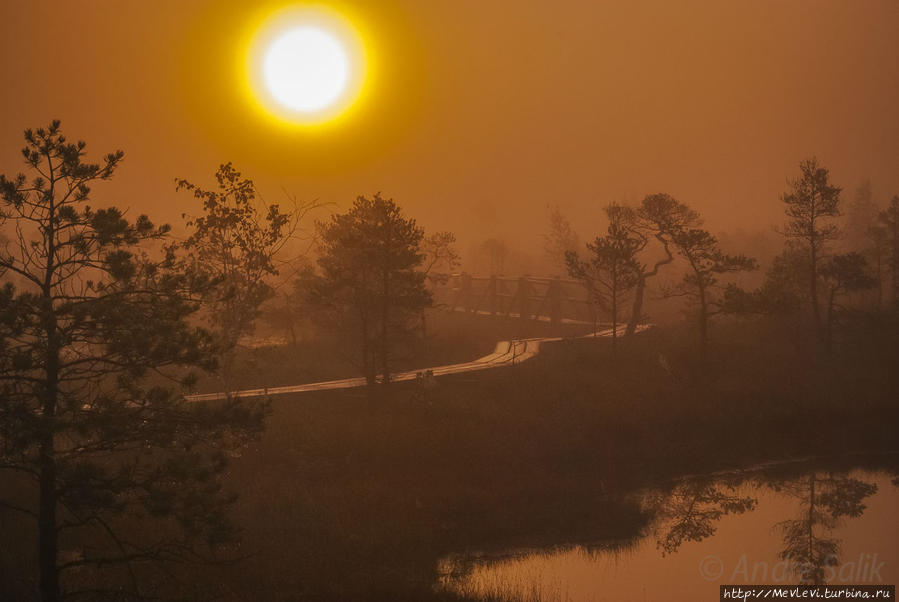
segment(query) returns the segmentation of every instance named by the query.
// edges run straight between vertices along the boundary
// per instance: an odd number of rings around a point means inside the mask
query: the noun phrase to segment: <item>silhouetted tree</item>
[[[570,222],[561,212],[560,208],[556,205],[550,210],[548,229],[543,236],[544,252],[554,268],[562,269],[567,274],[567,262],[566,257],[567,253],[577,251],[580,246],[579,239]]]
[[[745,291],[733,283],[729,284],[725,291],[722,308],[726,313],[792,317],[800,311],[805,291],[804,278],[807,268],[807,255],[801,250],[793,248],[789,247],[774,258],[771,265],[766,272],[762,286],[754,291]]]
[[[889,262],[892,274],[891,275],[893,294],[893,301],[894,305],[899,306],[899,196],[894,196],[886,210],[882,211],[879,215],[879,220],[885,229],[888,242],[889,256]]]
[[[275,293],[273,297],[261,307],[262,320],[271,326],[285,333],[285,338],[295,347],[299,340],[299,330],[302,325],[310,325],[312,318],[312,308],[308,302],[308,276],[312,269],[311,260],[302,259],[291,263],[291,276],[282,276],[280,283],[274,284]]]
[[[414,219],[404,217],[400,208],[392,199],[384,199],[378,193],[371,198],[359,196],[347,213],[334,215],[329,222],[319,224],[320,245],[318,263],[322,273],[314,286],[314,297],[317,303],[332,310],[343,323],[352,322],[357,330],[364,373],[369,383],[374,385],[379,368],[385,385],[390,381],[390,363],[396,339],[409,332],[412,318],[420,315],[421,309],[431,304],[431,295],[425,286],[425,273],[420,269],[424,258],[420,250],[424,232],[416,224]]]
[[[244,177],[228,163],[220,166],[216,173],[217,190],[206,190],[185,180],[177,180],[177,189],[188,191],[203,202],[203,213],[187,222],[190,234],[182,246],[186,250],[191,267],[207,275],[214,285],[209,288],[204,300],[209,307],[210,325],[221,353],[221,373],[227,384],[233,361],[233,351],[241,337],[252,333],[261,304],[274,294],[269,279],[278,273],[275,258],[296,230],[302,218],[319,205],[315,203],[297,204],[288,212],[282,211],[279,204],[262,204],[252,181]]]
[[[23,157],[34,176],[0,177],[0,195],[5,219],[13,221],[18,236],[0,253],[0,274],[7,281],[0,290],[0,471],[27,479],[34,487],[35,506],[4,504],[37,521],[40,596],[46,602],[56,601],[86,588],[98,597],[140,596],[146,562],[183,560],[191,555],[195,542],[215,544],[235,536],[224,510],[233,499],[218,483],[225,466],[225,450],[262,429],[262,408],[230,402],[212,406],[186,403],[178,388],[193,381],[185,367],[213,367],[208,334],[187,322],[198,307],[189,294],[197,283],[194,275],[179,270],[171,252],[155,259],[141,244],[164,240],[169,226],[156,227],[143,214],[130,223],[117,208],[95,209],[88,206],[92,183],[110,179],[123,159],[121,150],[104,156],[100,163],[85,162],[85,142],[68,142],[56,120],[47,128],[26,131]],[[138,523],[156,520],[152,534],[140,539],[121,523],[124,516]],[[85,579],[88,570],[106,571],[103,578]],[[11,274],[18,275],[19,287],[6,279]]]
[[[642,241],[637,257],[638,280],[635,288],[632,312],[627,328],[627,335],[633,334],[636,330],[637,325],[643,316],[643,305],[647,280],[657,275],[662,267],[673,262],[674,258],[669,245],[670,237],[672,233],[699,223],[698,215],[694,211],[667,194],[659,193],[646,196],[637,211],[633,229],[634,234]],[[639,262],[639,253],[646,249],[651,239],[656,240],[663,252],[663,256],[649,263]]]
[[[883,292],[884,267],[887,257],[887,239],[886,232],[879,219],[880,210],[874,198],[870,180],[864,180],[856,189],[852,200],[848,207],[845,228],[845,252],[857,252],[863,255],[871,267],[875,281],[876,295],[876,306],[879,310],[883,304]]]
[[[643,248],[644,240],[634,233],[633,225],[636,219],[633,209],[612,203],[604,209],[609,221],[606,235],[599,237],[586,245],[591,254],[587,260],[581,260],[576,252],[569,251],[566,255],[569,273],[572,277],[587,283],[588,289],[605,301],[610,310],[612,325],[612,342],[613,354],[617,348],[617,335],[619,320],[619,309],[622,297],[635,287],[640,279],[636,254]]]
[[[782,200],[786,205],[786,214],[789,219],[783,231],[785,237],[797,241],[802,245],[808,256],[806,280],[807,284],[807,291],[814,329],[820,343],[824,340],[823,322],[821,318],[819,294],[819,272],[821,263],[826,257],[827,244],[838,237],[838,228],[831,220],[840,215],[840,188],[829,184],[829,171],[820,166],[815,157],[801,162],[800,167],[801,174],[799,178],[790,182],[791,190],[782,196]]]
[[[879,311],[883,306],[884,288],[884,281],[885,277],[884,272],[885,265],[889,263],[890,249],[890,245],[889,234],[886,228],[880,224],[876,224],[868,228],[867,233],[867,253],[872,259],[877,291],[877,307]]]
[[[420,245],[420,250],[423,256],[422,270],[426,276],[426,280],[433,284],[442,284],[448,281],[450,273],[460,265],[460,256],[455,247],[456,237],[452,232],[441,231],[422,238]]]
[[[828,352],[832,349],[833,337],[833,328],[836,318],[837,312],[846,309],[837,303],[840,297],[849,293],[871,289],[876,286],[876,280],[867,273],[868,266],[865,257],[859,253],[852,252],[833,256],[823,263],[820,271],[826,290],[825,348]]]
[[[848,250],[859,250],[865,247],[867,243],[867,233],[869,228],[877,223],[879,210],[874,198],[870,180],[866,179],[855,189],[852,200],[849,204],[846,213],[845,233],[848,244]]]
[[[439,231],[423,238],[420,244],[420,250],[423,255],[422,271],[424,272],[426,283],[432,287],[446,283],[449,279],[451,272],[459,267],[461,258],[455,246],[456,238],[452,232],[446,231]],[[422,307],[420,316],[422,336],[427,337],[425,307]]]
[[[741,255],[727,255],[719,248],[717,239],[706,230],[699,228],[677,228],[667,235],[673,248],[687,262],[689,269],[679,286],[665,294],[669,296],[684,296],[689,298],[696,304],[701,354],[705,358],[709,337],[709,319],[720,311],[722,302],[714,296],[714,291],[719,285],[719,277],[723,274],[756,269],[757,265],[754,259]]]

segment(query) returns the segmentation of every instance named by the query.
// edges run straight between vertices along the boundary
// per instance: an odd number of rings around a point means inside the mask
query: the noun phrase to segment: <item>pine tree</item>
[[[17,232],[0,256],[0,413],[0,480],[23,477],[35,493],[3,504],[36,521],[40,595],[48,602],[88,589],[98,596],[110,595],[103,588],[141,596],[151,561],[176,561],[193,555],[197,544],[215,545],[237,535],[224,512],[233,498],[218,481],[226,464],[224,453],[229,444],[237,445],[262,429],[262,408],[230,402],[213,406],[187,404],[180,389],[193,380],[188,368],[212,368],[209,335],[189,322],[197,307],[192,293],[202,281],[179,269],[172,252],[152,254],[145,245],[165,241],[168,226],[155,227],[143,214],[131,222],[117,208],[95,209],[89,205],[92,183],[110,180],[123,158],[121,151],[108,154],[98,164],[85,161],[85,142],[68,142],[56,120],[47,128],[25,131],[24,160],[34,176],[0,177],[3,218]],[[139,537],[131,526],[157,520],[151,536]],[[85,578],[90,569],[102,572],[102,577]]]
[[[582,281],[598,300],[594,300],[609,307],[612,324],[612,343],[613,353],[617,352],[617,344],[620,306],[625,295],[638,285],[640,277],[639,267],[636,256],[643,247],[645,241],[634,233],[633,226],[635,215],[631,208],[615,204],[611,204],[604,209],[609,221],[606,234],[598,237],[586,245],[590,253],[588,260],[581,260],[575,252],[568,251],[566,258],[570,275]]]
[[[789,219],[782,233],[789,239],[798,241],[803,247],[808,256],[807,293],[815,332],[820,342],[824,341],[824,328],[820,309],[819,286],[821,264],[826,258],[828,244],[837,238],[839,230],[832,220],[840,215],[840,188],[830,184],[828,170],[820,166],[816,158],[812,158],[802,162],[800,166],[801,176],[790,183],[792,191],[783,195],[782,200],[786,205],[786,214]]]
[[[426,274],[421,268],[424,257],[420,250],[423,233],[414,220],[403,216],[401,209],[394,201],[375,194],[372,198],[358,197],[348,212],[332,216],[331,221],[319,225],[320,245],[318,263],[321,272],[314,285],[314,297],[319,305],[331,309],[335,324],[350,325],[355,330],[364,373],[369,384],[375,384],[378,371],[384,384],[390,382],[390,365],[398,342],[411,331],[413,323],[423,309],[431,304],[431,295],[425,285]]]

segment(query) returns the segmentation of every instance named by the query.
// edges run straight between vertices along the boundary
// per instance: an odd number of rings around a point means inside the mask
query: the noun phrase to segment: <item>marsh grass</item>
[[[787,332],[755,323],[720,322],[713,332],[715,345],[707,363],[698,362],[690,331],[674,327],[658,328],[622,343],[614,360],[606,340],[568,340],[545,347],[537,358],[519,366],[437,379],[437,386],[423,393],[412,383],[397,383],[387,389],[339,391],[276,397],[266,433],[231,464],[227,485],[240,494],[233,517],[243,528],[242,563],[196,571],[196,582],[211,583],[221,600],[306,600],[410,601],[480,599],[505,601],[513,594],[502,586],[484,592],[456,592],[439,589],[440,559],[457,554],[631,540],[643,533],[652,518],[629,494],[642,487],[682,475],[718,471],[777,459],[897,450],[899,374],[895,371],[896,331],[858,328],[859,340],[842,344],[831,358],[807,358]],[[463,359],[490,350],[497,335],[488,319],[453,317],[447,340],[436,337],[428,344],[452,347],[434,354]],[[291,350],[268,350],[263,363],[286,379],[290,374]],[[565,600],[550,591],[523,591],[524,600]],[[0,561],[28,557],[7,546]]]
[[[788,338],[759,330],[758,325],[737,323],[719,325],[716,352],[709,363],[698,365],[688,332],[663,328],[623,343],[614,362],[604,341],[567,341],[546,347],[538,358],[521,366],[441,379],[423,398],[412,383],[393,385],[388,391],[315,394],[275,399],[273,419],[260,445],[246,453],[233,467],[232,485],[242,492],[238,519],[246,528],[246,546],[256,554],[231,577],[232,587],[246,597],[263,590],[267,599],[400,600],[454,599],[458,593],[435,591],[440,557],[469,550],[493,551],[635,537],[650,520],[626,494],[647,484],[685,474],[714,471],[782,458],[896,449],[896,375],[888,370],[890,356],[874,349],[812,362],[799,357]],[[490,593],[498,600],[508,591]]]

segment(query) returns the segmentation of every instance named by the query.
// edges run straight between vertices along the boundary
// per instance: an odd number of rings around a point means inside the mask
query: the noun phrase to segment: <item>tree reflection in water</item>
[[[701,541],[715,534],[718,522],[725,516],[755,510],[757,499],[739,494],[740,486],[747,482],[753,489],[765,487],[799,500],[797,516],[775,524],[783,537],[779,558],[788,562],[792,572],[802,584],[824,584],[828,568],[839,565],[840,540],[832,534],[845,518],[861,517],[866,507],[864,501],[878,491],[875,484],[845,475],[812,470],[804,476],[787,478],[781,476],[763,475],[749,479],[740,477],[718,478],[699,477],[681,481],[670,489],[648,496],[648,507],[655,513],[657,544],[663,556],[677,551],[684,542]]]
[[[783,536],[783,547],[780,558],[789,562],[800,583],[811,584],[825,583],[826,567],[836,567],[839,563],[840,540],[833,537],[833,529],[840,525],[844,518],[855,518],[861,516],[866,508],[864,500],[877,492],[877,485],[854,478],[826,473],[820,475],[812,470],[807,476],[791,481],[775,481],[765,483],[776,491],[785,493],[799,500],[799,512],[795,518],[785,520],[777,525]]]
[[[756,507],[757,501],[754,497],[738,495],[739,481],[727,482],[710,478],[700,477],[679,482],[670,490],[649,495],[647,499],[649,507],[654,510],[658,521],[656,530],[657,546],[662,552],[663,556],[677,551],[685,541],[700,541],[715,534],[718,520],[729,514],[741,514]]]
[[[761,537],[752,544],[768,568],[775,559],[784,569],[782,580],[817,585],[835,579],[842,562],[842,537],[848,550],[858,546],[859,537],[872,538],[865,528],[858,532],[840,529],[850,519],[862,517],[879,487],[899,486],[898,456],[869,459],[848,459],[784,464],[682,479],[649,489],[620,494],[622,503],[596,513],[606,518],[601,525],[587,519],[579,533],[556,534],[541,538],[545,542],[529,548],[508,547],[506,553],[482,554],[462,553],[443,558],[441,586],[483,600],[501,599],[524,600],[536,591],[549,600],[563,599],[552,592],[571,591],[573,600],[600,590],[610,595],[626,597],[640,590],[614,581],[618,579],[643,579],[646,570],[667,571],[658,560],[670,566],[682,594],[707,583],[709,576],[689,571],[693,557],[707,553],[728,565],[747,550],[738,539],[748,533],[770,533],[770,538]],[[764,504],[761,514],[735,531],[717,533],[726,517],[750,514]],[[596,578],[588,577],[584,562],[599,562]],[[889,558],[892,550],[878,539],[870,542]],[[703,542],[704,547],[681,550],[687,542]],[[639,512],[622,500],[631,501]],[[609,517],[616,528],[610,531]]]

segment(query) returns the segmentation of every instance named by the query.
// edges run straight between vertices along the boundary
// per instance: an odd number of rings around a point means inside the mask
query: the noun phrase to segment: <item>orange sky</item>
[[[119,147],[126,151],[126,161],[116,181],[97,195],[171,221],[193,202],[173,191],[176,175],[208,184],[218,163],[230,160],[256,181],[269,200],[278,200],[282,188],[299,197],[348,204],[355,195],[380,191],[394,198],[427,227],[456,230],[463,242],[497,235],[537,247],[549,204],[559,204],[586,237],[599,229],[598,209],[611,200],[637,200],[649,192],[667,191],[700,209],[714,228],[765,227],[782,218],[778,196],[801,158],[815,153],[832,171],[834,181],[851,191],[866,176],[880,199],[899,193],[899,6],[896,0],[615,1],[389,0],[344,3],[364,24],[381,62],[371,97],[354,118],[314,135],[274,127],[246,106],[235,83],[235,52],[249,20],[267,3],[173,0],[28,1],[0,3],[4,89],[0,97],[0,171],[18,171],[22,129],[59,117],[69,135],[82,138],[97,152]]]

